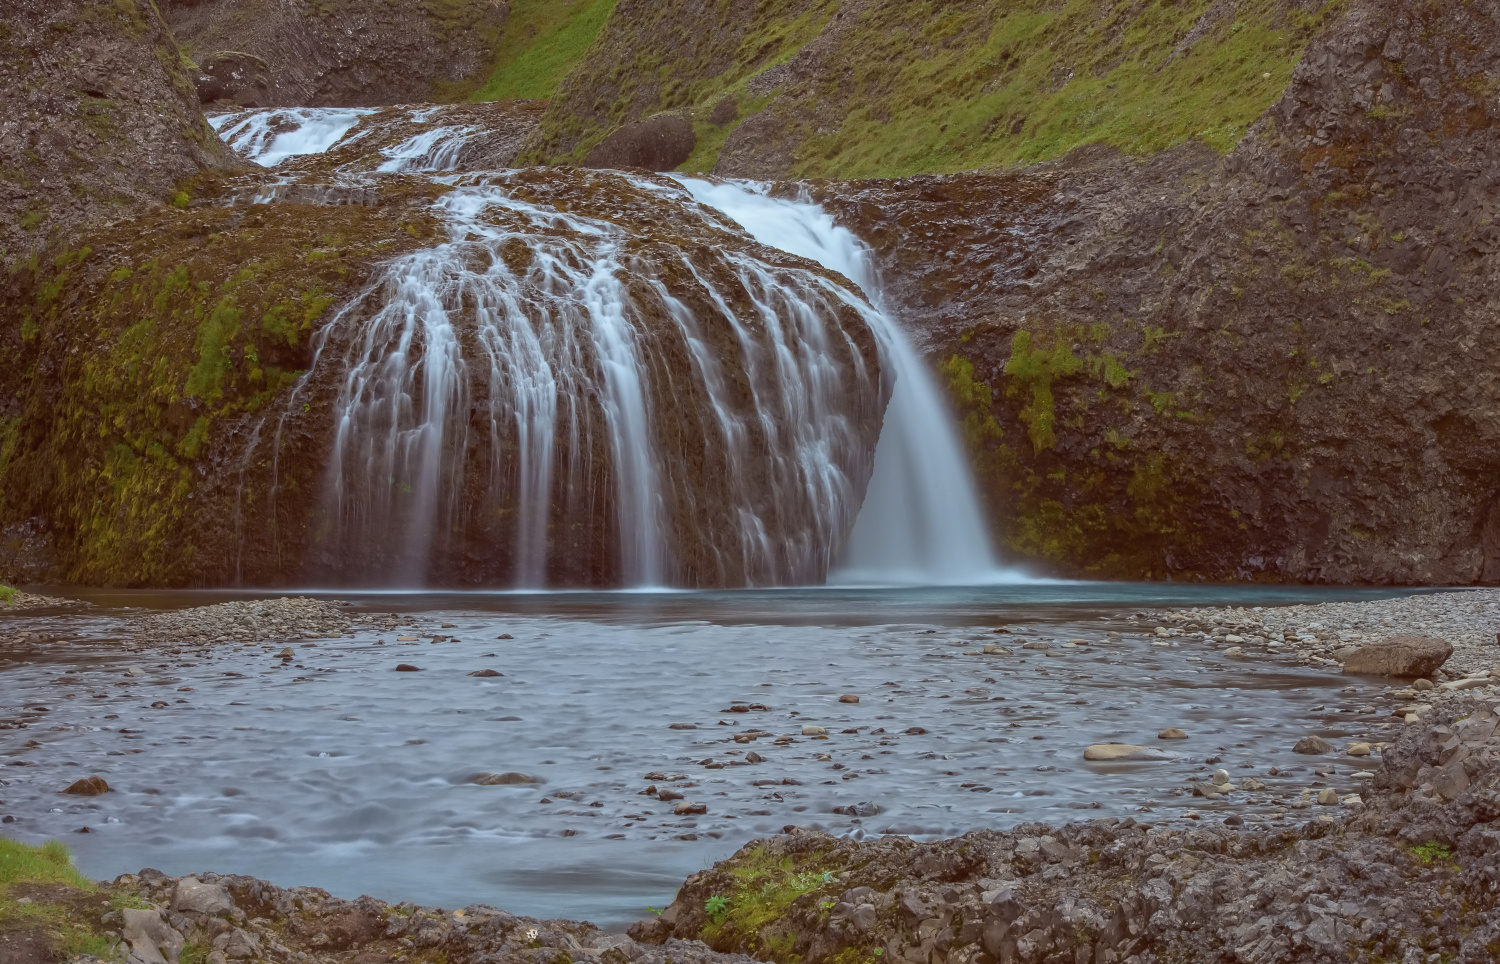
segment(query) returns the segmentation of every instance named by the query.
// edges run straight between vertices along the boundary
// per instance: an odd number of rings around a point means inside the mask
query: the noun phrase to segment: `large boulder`
[[[1430,637],[1397,636],[1357,648],[1345,658],[1342,671],[1348,674],[1411,678],[1431,676],[1451,655],[1454,648],[1447,641]]]
[[[696,135],[691,121],[679,114],[661,114],[625,126],[615,131],[589,151],[582,164],[590,168],[639,168],[654,171],[671,171],[688,159],[696,143]]]

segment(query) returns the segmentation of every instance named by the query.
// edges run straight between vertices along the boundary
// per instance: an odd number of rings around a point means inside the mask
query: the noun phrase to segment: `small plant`
[[[727,916],[729,909],[729,900],[721,895],[716,895],[709,898],[705,904],[705,911],[715,925],[722,923]]]
[[[653,906],[647,905],[645,911],[653,915],[658,917],[664,913],[664,910]]]
[[[191,199],[189,194],[184,191],[178,191],[172,197],[170,201],[171,206],[178,209],[182,209],[186,208]]]
[[[1411,852],[1415,858],[1425,866],[1436,864],[1454,864],[1454,854],[1450,847],[1429,839],[1427,843],[1411,848]]]

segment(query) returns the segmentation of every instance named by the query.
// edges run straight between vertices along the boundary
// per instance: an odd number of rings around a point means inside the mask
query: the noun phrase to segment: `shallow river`
[[[63,835],[85,871],[101,878],[151,865],[172,875],[206,869],[446,906],[484,902],[523,914],[584,918],[617,928],[668,902],[682,879],[751,840],[796,824],[843,834],[949,835],[980,827],[1130,814],[1142,820],[1179,819],[1189,807],[1214,820],[1230,809],[1263,820],[1312,782],[1350,792],[1373,763],[1338,756],[1332,778],[1312,773],[1332,758],[1295,757],[1290,746],[1308,732],[1336,739],[1367,735],[1389,709],[1371,706],[1377,687],[1328,672],[1263,660],[1230,662],[1204,641],[1156,647],[1128,617],[1148,606],[1221,603],[1256,605],[1378,595],[1360,592],[1067,584],[954,590],[823,590],[725,593],[339,594],[360,610],[417,615],[424,636],[415,644],[373,629],[301,647],[286,667],[264,646],[218,648],[207,658],[119,647],[121,607],[171,608],[246,597],[222,593],[93,593],[94,608],[57,616],[5,616],[8,627],[65,626],[72,641],[0,655],[0,807],[5,833],[29,840]],[[1268,785],[1226,806],[1175,792],[1220,766]],[[1083,747],[1102,740],[1160,745],[1181,755],[1173,762],[1085,764]],[[706,805],[705,815],[675,816],[672,803],[641,793],[651,783]],[[102,774],[116,792],[92,799],[57,792],[88,773]],[[539,779],[534,785],[474,785],[472,776],[517,771]],[[1155,733],[1168,725],[1187,730],[1189,740],[1159,744]],[[1013,656],[964,655],[993,641],[1013,649]],[[803,737],[803,724],[826,726],[828,740]],[[1048,652],[1020,649],[1022,640],[1051,642]],[[732,738],[754,729],[768,734],[745,744]],[[489,667],[502,677],[465,676]]]

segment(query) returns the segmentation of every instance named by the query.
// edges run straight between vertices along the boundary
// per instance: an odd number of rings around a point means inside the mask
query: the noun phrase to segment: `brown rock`
[[[104,779],[95,774],[75,782],[61,792],[76,795],[89,796],[100,795],[111,791],[110,787]]]
[[[1309,755],[1319,755],[1333,752],[1337,748],[1329,741],[1317,736],[1308,736],[1299,740],[1293,747],[1293,752]]]
[[[1187,738],[1187,734],[1182,730],[1174,727],[1170,727],[1159,732],[1158,739],[1169,740],[1178,740]]]
[[[534,784],[541,782],[537,777],[518,772],[505,772],[501,773],[479,773],[471,777],[469,782],[483,786],[516,785]]]
[[[1428,677],[1450,657],[1454,648],[1447,641],[1430,637],[1398,636],[1360,647],[1345,659],[1343,670],[1346,674],[1356,674],[1407,678]]]
[[[676,114],[661,114],[626,125],[615,131],[589,151],[582,165],[589,168],[641,168],[652,171],[670,171],[686,161],[696,144],[696,134],[691,123],[686,117]]]
[[[839,702],[852,704],[859,703],[860,699],[859,696],[852,694],[844,694],[839,697]]]

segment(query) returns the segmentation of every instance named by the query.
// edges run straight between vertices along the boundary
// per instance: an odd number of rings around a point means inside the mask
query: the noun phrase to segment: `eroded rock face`
[[[312,106],[366,106],[427,101],[446,90],[459,95],[474,84],[490,65],[492,48],[510,10],[505,0],[457,0],[443,4],[411,3],[387,4],[372,0],[167,0],[161,7],[174,34],[201,68],[195,79],[203,104],[224,107]]]
[[[998,530],[1009,551],[1068,571],[1129,577],[1465,584],[1494,579],[1496,474],[1500,467],[1500,330],[1491,323],[1497,239],[1491,219],[1500,186],[1500,104],[1474,92],[1474,78],[1500,74],[1500,13],[1490,4],[1449,10],[1389,0],[1360,7],[1308,49],[1285,95],[1227,158],[1190,145],[1140,162],[1097,148],[1024,172],[819,184],[814,193],[877,249],[898,311],[948,379]]]
[[[88,0],[13,0],[0,11],[0,169],[0,269],[8,269],[80,224],[123,216],[139,204],[165,204],[173,198],[179,183],[206,170],[232,170],[243,166],[204,123],[183,58],[153,5],[145,0],[105,3]]]

